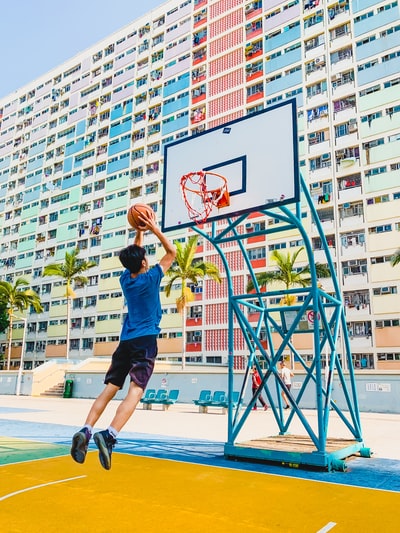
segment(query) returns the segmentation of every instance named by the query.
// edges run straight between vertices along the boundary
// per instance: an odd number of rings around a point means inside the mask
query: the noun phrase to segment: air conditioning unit
[[[86,222],[84,222],[84,228],[89,228],[90,224],[88,221]]]
[[[349,120],[349,124],[357,124],[357,120],[356,118],[352,118]]]

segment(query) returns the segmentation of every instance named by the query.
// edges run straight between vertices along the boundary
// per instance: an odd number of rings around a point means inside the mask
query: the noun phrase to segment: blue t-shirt
[[[124,320],[120,337],[121,340],[128,340],[147,335],[158,335],[160,331],[159,325],[162,314],[160,298],[160,286],[161,280],[164,274],[162,268],[158,264],[144,273],[132,278],[129,270],[126,269],[120,277],[120,283],[128,308],[128,312]]]

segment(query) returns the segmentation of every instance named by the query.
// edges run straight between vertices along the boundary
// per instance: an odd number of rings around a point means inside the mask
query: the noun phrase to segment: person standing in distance
[[[252,392],[253,398],[262,382],[261,377],[255,365],[253,365],[252,370]],[[258,397],[258,399],[263,407],[264,407],[264,410],[268,410],[268,406],[261,393]],[[253,410],[257,410],[257,401],[256,401],[253,406]]]
[[[153,371],[157,352],[157,338],[160,331],[159,325],[162,315],[159,291],[162,277],[172,264],[176,255],[176,248],[159,229],[152,215],[145,213],[140,215],[141,228],[136,231],[134,243],[121,250],[119,256],[120,261],[125,268],[120,278],[120,284],[128,307],[128,311],[122,326],[119,343],[112,357],[111,364],[104,379],[105,387],[93,404],[88,414],[83,428],[72,436],[71,456],[78,463],[84,463],[93,428],[108,404],[114,397],[118,390],[122,389],[127,376],[130,376],[130,385],[126,396],[117,409],[108,429],[96,433],[92,436],[99,451],[99,459],[102,466],[108,471],[111,467],[111,455],[118,434],[132,415],[145,390]],[[152,232],[159,240],[166,253],[155,266],[150,269],[143,244],[145,230]]]
[[[287,369],[286,365],[284,360],[280,361],[280,375],[283,381],[288,392],[290,392],[291,386],[292,384],[291,379],[294,375],[292,371],[288,368]],[[281,395],[285,403],[285,409],[289,409],[290,406],[284,389],[282,389]]]

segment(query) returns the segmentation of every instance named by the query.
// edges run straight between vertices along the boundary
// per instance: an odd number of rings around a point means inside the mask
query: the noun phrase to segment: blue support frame
[[[228,357],[229,371],[228,392],[230,401],[233,393],[234,357],[234,344],[233,340],[234,320],[238,323],[249,351],[248,362],[237,407],[233,409],[231,400],[228,412],[228,436],[225,445],[225,455],[230,458],[264,461],[296,466],[311,466],[329,470],[346,470],[344,459],[356,453],[368,458],[372,453],[363,445],[355,378],[342,297],[336,275],[335,269],[324,233],[305,181],[300,177],[301,190],[310,209],[333,280],[334,295],[326,293],[318,283],[312,244],[301,220],[300,203],[295,204],[294,209],[283,206],[277,208],[260,210],[265,215],[279,220],[283,223],[279,229],[273,227],[251,233],[251,236],[265,235],[297,228],[303,240],[309,263],[312,283],[309,287],[285,290],[261,292],[244,244],[249,235],[238,232],[238,227],[249,215],[243,214],[234,219],[228,218],[226,227],[218,233],[216,223],[212,224],[210,235],[198,227],[192,228],[214,245],[222,260],[227,276],[229,305],[228,324]],[[277,435],[252,442],[237,443],[238,436],[261,392],[266,394],[277,425]],[[237,241],[256,291],[250,294],[235,294],[229,265],[222,244]],[[285,386],[280,376],[277,365],[284,355],[285,350],[289,350],[305,372],[305,378],[297,393],[285,391],[290,403],[290,410],[287,418],[282,405],[280,392]],[[291,341],[293,334],[312,332],[314,356],[312,363],[308,365]],[[249,404],[244,410],[241,406],[249,373],[254,363],[257,367],[262,378],[261,385]],[[329,417],[331,412],[335,412],[350,434],[350,439],[328,439]],[[311,388],[315,395],[317,418],[317,429],[312,429],[302,405],[302,397]],[[304,300],[293,305],[269,306],[266,300],[271,297],[297,296],[301,294]],[[332,399],[333,376],[336,371],[343,393],[345,406],[342,410]],[[304,427],[304,434],[295,438],[289,433],[295,415]],[[302,316],[311,312],[314,319],[312,330],[303,331],[299,329]],[[250,324],[247,317],[249,311],[258,313],[259,317],[255,327]],[[323,349],[328,366],[324,379],[322,369],[322,359]],[[261,329],[266,333],[268,350],[260,340]],[[280,340],[278,344],[272,332],[279,334]]]

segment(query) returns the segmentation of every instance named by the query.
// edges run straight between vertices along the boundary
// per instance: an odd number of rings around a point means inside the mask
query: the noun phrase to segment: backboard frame
[[[231,207],[211,212],[207,222],[224,219],[273,207],[300,202],[300,178],[298,158],[297,116],[296,99],[289,99],[260,111],[223,124],[192,136],[183,138],[165,145],[164,152],[162,231],[170,231],[196,225],[196,221],[189,219],[179,186],[181,175],[201,170],[218,172],[224,175],[224,169],[230,169],[231,175],[227,176],[229,193],[233,200]],[[260,197],[257,185],[253,182],[253,201],[249,191],[250,170],[261,167],[250,161],[246,149],[252,142],[258,146],[257,157],[270,157],[272,170],[268,176],[268,169],[263,169],[270,181],[257,182],[265,188],[261,192],[262,201],[258,201]],[[264,134],[271,147],[263,144],[263,135],[248,135],[253,123],[254,131]],[[275,188],[275,194],[263,197],[262,193],[267,191],[269,187]],[[276,194],[277,187],[283,187],[284,194]],[[229,143],[231,131],[237,143]],[[283,145],[282,154],[277,154],[280,141]],[[245,146],[242,151],[238,138]],[[227,158],[223,157],[227,148]],[[177,205],[180,200],[183,206]],[[268,131],[262,126],[268,126]],[[221,148],[219,152],[217,145]]]

